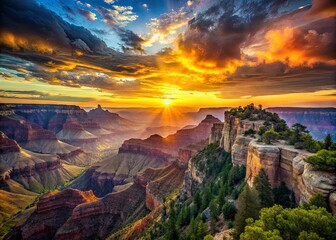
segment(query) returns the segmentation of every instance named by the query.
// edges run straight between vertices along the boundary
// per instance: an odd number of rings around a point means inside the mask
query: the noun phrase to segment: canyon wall
[[[71,179],[75,176],[63,167],[60,159],[57,155],[51,154],[42,154],[36,153],[20,148],[16,141],[8,138],[4,133],[0,132],[0,161],[2,166],[0,173],[1,176],[0,181],[3,182],[12,179],[24,186],[27,189],[36,192],[40,192],[46,189],[52,189],[63,184],[67,180]]]
[[[301,108],[281,107],[276,108],[268,108],[267,110],[271,112],[277,113],[280,117],[286,121],[289,126],[290,126],[298,122],[306,126],[310,133],[315,139],[319,140],[323,140],[329,132],[334,141],[336,141],[336,108]]]
[[[278,186],[283,181],[294,193],[298,204],[309,200],[315,193],[321,193],[329,202],[335,214],[335,209],[336,173],[315,171],[310,164],[306,163],[303,159],[312,154],[304,150],[295,149],[294,147],[281,142],[276,143],[273,145],[267,145],[263,143],[259,143],[254,137],[244,136],[244,132],[249,129],[257,130],[264,123],[261,121],[254,121],[244,120],[231,116],[226,112],[220,144],[226,152],[231,152],[233,165],[246,165],[246,179],[248,184],[252,186],[255,177],[261,168],[265,170],[270,180],[272,187]]]

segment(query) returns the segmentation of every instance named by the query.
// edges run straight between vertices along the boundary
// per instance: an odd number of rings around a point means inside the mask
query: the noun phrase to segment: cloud
[[[159,18],[152,18],[150,22],[147,25],[151,31],[151,35],[145,44],[150,47],[154,42],[168,43],[173,41],[176,36],[177,32],[185,26],[186,26],[192,15],[192,11],[185,11],[183,7],[178,11],[172,10],[171,12],[165,13],[160,15]]]
[[[148,5],[145,3],[141,5],[143,6],[143,7],[147,9],[148,9]]]
[[[177,42],[178,48],[186,58],[191,59],[192,63],[201,68],[225,68],[229,70],[240,61],[242,57],[241,53],[241,49],[246,41],[253,37],[262,26],[264,22],[272,16],[276,15],[280,3],[284,4],[288,1],[269,1],[265,0],[261,1],[220,1],[212,6],[189,21],[188,27],[185,32],[178,37]]]
[[[107,35],[108,33],[108,31],[104,29],[92,28],[90,30],[99,35]]]
[[[256,56],[262,61],[270,62],[279,61],[287,62],[292,66],[296,66],[305,64],[309,65],[320,62],[325,62],[336,63],[335,58],[335,52],[331,50],[335,47],[335,29],[336,19],[332,17],[324,19],[318,20],[299,27],[290,27],[292,26],[272,29],[266,32],[264,37],[266,41],[264,45],[268,45],[265,50],[256,52]]]
[[[80,41],[85,43],[88,48],[90,53],[101,54],[112,54],[114,51],[108,47],[103,41],[92,34],[85,28],[70,24],[54,13],[33,1],[13,1],[5,0],[1,14],[2,23],[1,30],[0,45],[6,49],[10,49],[12,51],[20,51],[24,50],[29,51],[34,51],[48,53],[66,53],[70,54],[77,50],[82,51],[83,49],[77,49],[77,45],[76,42]]]
[[[271,63],[262,63],[255,66],[244,66],[238,67],[235,73],[230,75],[221,83],[220,92],[220,97],[228,99],[231,98],[240,98],[244,96],[254,96],[275,95],[293,93],[314,92],[319,90],[332,89],[335,87],[335,80],[336,76],[333,65],[324,64],[320,63],[310,67],[306,66],[300,66],[292,67],[285,63],[278,61]]]
[[[0,73],[1,78],[5,79],[6,80],[12,80],[13,78],[13,76],[9,74],[1,72]]]
[[[114,10],[109,9],[102,7],[97,7],[96,10],[100,13],[103,18],[103,21],[110,26],[111,29],[117,33],[120,38],[122,42],[121,47],[124,53],[130,53],[146,53],[141,45],[145,43],[145,40],[132,31],[127,29],[122,26],[126,25],[129,21],[133,21],[138,17],[130,11],[134,8],[130,7],[119,6],[113,5]]]
[[[19,99],[40,100],[50,100],[54,101],[73,102],[84,102],[96,100],[94,98],[84,97],[77,97],[59,94],[52,94],[44,92],[36,91],[30,91],[10,90],[0,90],[0,98],[8,98]]]
[[[72,15],[76,15],[76,13],[73,9],[66,5],[61,5],[62,9],[68,13]]]
[[[98,6],[96,9],[101,15],[103,17],[103,21],[111,27],[120,26],[125,26],[130,22],[134,21],[139,17],[134,13],[132,12],[133,8],[134,7],[128,6],[124,6],[112,5],[113,9],[109,9],[104,7]]]
[[[110,4],[112,4],[116,1],[112,0],[104,0],[105,3]]]
[[[122,48],[125,53],[130,52],[132,52],[145,53],[144,48],[143,50],[142,44],[146,41],[140,37],[136,34],[130,30],[123,28],[116,28],[116,32],[119,36],[124,44],[123,46],[122,44]]]
[[[88,10],[78,8],[78,13],[84,17],[89,21],[93,21],[97,19],[96,14]]]

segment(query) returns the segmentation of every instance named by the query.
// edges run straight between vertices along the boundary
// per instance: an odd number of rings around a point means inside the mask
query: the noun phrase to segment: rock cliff
[[[66,221],[57,231],[54,239],[104,239],[112,232],[122,225],[131,220],[135,220],[145,211],[144,207],[145,199],[145,190],[142,186],[135,184],[121,192],[111,193],[100,199],[91,202],[78,205],[72,212],[70,217]]]
[[[0,129],[10,138],[15,140],[19,143],[21,147],[27,150],[38,153],[53,154],[58,155],[61,159],[73,164],[80,165],[87,165],[92,163],[96,158],[84,152],[84,150],[79,147],[74,146],[58,140],[56,136],[52,131],[44,129],[40,126],[36,124],[30,124],[23,120],[16,119],[9,117],[4,116],[0,116]]]
[[[162,203],[164,198],[170,194],[173,190],[178,189],[178,187],[182,185],[184,174],[186,168],[185,166],[181,166],[176,162],[174,162],[163,168],[147,168],[144,172],[139,174],[134,177],[134,182],[146,187],[146,207],[151,210],[155,209],[157,207]]]
[[[230,152],[231,152],[232,146],[233,146],[237,136],[242,135],[249,129],[253,130],[258,131],[259,127],[263,124],[263,121],[257,121],[241,120],[240,118],[230,115],[229,112],[225,112],[224,119],[224,124],[222,132],[222,134],[220,142],[220,146],[224,148],[225,151]]]
[[[160,158],[153,158],[146,155],[126,153],[119,153],[119,154],[110,158],[103,162],[96,164],[86,171],[87,172],[73,182],[69,187],[75,188],[81,190],[87,190],[92,189],[95,195],[101,197],[107,194],[112,192],[115,186],[124,185],[132,182],[134,176],[140,172],[142,172],[147,168],[157,168],[165,166],[167,163]]]
[[[208,138],[210,134],[212,127],[214,123],[221,123],[218,119],[208,114],[204,120],[202,120],[195,128],[182,129],[178,131],[174,134],[172,134],[164,138],[158,135],[153,135],[145,140],[137,139],[131,139],[124,142],[118,152],[128,152],[144,154],[148,154],[152,156],[156,156],[168,161],[173,157],[177,157],[179,149],[187,146],[193,144],[200,142]]]
[[[224,150],[231,153],[232,157],[232,161],[234,165],[246,165],[246,179],[249,185],[253,184],[254,178],[262,167],[265,170],[273,187],[278,186],[282,181],[286,183],[287,187],[294,191],[297,203],[309,200],[315,193],[320,193],[328,199],[332,209],[335,209],[334,193],[336,190],[336,174],[327,172],[314,171],[310,165],[302,159],[312,154],[306,151],[293,148],[295,147],[282,143],[277,143],[273,145],[267,145],[262,143],[258,143],[256,139],[248,136],[244,136],[244,132],[249,129],[257,130],[264,123],[261,121],[256,121],[242,120],[236,117],[230,115],[226,112],[222,134],[220,143]],[[197,174],[190,170],[190,174],[196,175],[190,177],[197,181]]]
[[[12,237],[14,238],[15,235],[23,239],[52,239],[56,233],[57,229],[61,227],[71,215],[74,208],[79,205],[84,203],[88,203],[97,200],[92,191],[84,192],[72,189],[67,189],[62,191],[54,191],[46,194],[41,197],[38,203],[35,211],[21,228],[16,230],[16,234]]]

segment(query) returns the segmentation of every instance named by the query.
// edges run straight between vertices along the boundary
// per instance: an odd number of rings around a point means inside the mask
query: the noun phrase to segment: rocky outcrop
[[[148,156],[148,157],[161,159],[164,161],[168,162],[172,160],[172,156],[167,150],[162,148],[164,143],[164,138],[158,135],[153,135],[148,138],[144,140],[138,139],[134,139],[126,140],[119,149],[119,153],[128,153],[144,155]]]
[[[113,137],[114,134],[111,132],[105,129],[101,128],[101,126],[97,123],[95,122],[91,119],[87,119],[87,120],[81,123],[81,124],[85,130],[92,134],[96,136],[103,137]]]
[[[51,189],[63,184],[67,180],[73,178],[72,174],[62,167],[61,160],[57,155],[47,154],[38,154],[21,148],[14,140],[8,139],[6,135],[0,132],[0,160],[2,172],[1,171],[2,181],[6,181],[10,178],[22,184],[25,188],[35,192],[39,192],[46,188]]]
[[[18,142],[27,142],[36,140],[40,139],[49,140],[57,140],[57,139],[54,133],[50,131],[46,130],[39,126],[35,124],[32,125],[23,120],[19,120],[15,119],[5,116],[0,116],[0,130],[4,132],[8,137],[17,141]]]
[[[123,191],[109,194],[102,198],[95,201],[78,205],[72,212],[71,215],[63,225],[58,229],[54,238],[59,240],[66,239],[104,239],[111,233],[124,224],[131,220],[135,220],[145,211],[144,207],[145,199],[145,188],[136,184],[134,184]]]
[[[189,161],[192,157],[193,156],[197,153],[197,149],[189,148],[180,148],[178,154],[178,156],[177,161],[181,164],[187,166]]]
[[[334,203],[332,195],[336,188],[336,174],[331,172],[319,171],[314,170],[312,166],[304,161],[304,158],[312,154],[305,151],[295,149],[291,146],[281,144],[273,145],[266,145],[253,141],[249,144],[246,168],[247,166],[246,179],[249,185],[253,185],[254,178],[263,167],[268,176],[272,187],[278,186],[282,181],[286,183],[287,187],[293,190],[297,203],[307,202],[313,195],[319,193],[327,198],[331,199],[330,204],[331,209],[335,209]]]
[[[98,123],[102,127],[110,131],[117,132],[133,131],[134,130],[138,128],[137,124],[127,119],[121,117],[116,113],[109,112],[108,110],[103,110],[101,106],[99,104],[98,107],[95,109],[90,110],[88,113],[89,118]]]
[[[207,139],[210,134],[212,127],[214,123],[221,123],[218,119],[210,115],[208,115],[199,125],[193,128],[183,129],[180,130],[175,133],[164,138],[158,135],[153,135],[145,140],[137,139],[131,139],[124,142],[119,150],[120,153],[124,153],[127,152],[144,154],[152,156],[160,157],[165,160],[169,160],[173,157],[177,157],[179,149],[187,146],[193,144],[200,142],[203,140]]]
[[[254,179],[261,169],[264,169],[268,176],[272,186],[276,186],[278,183],[278,177],[280,161],[280,150],[277,146],[260,144],[254,142],[249,145],[248,150],[246,165],[246,179],[249,185],[253,185]]]
[[[247,157],[249,143],[254,139],[252,138],[247,136],[239,135],[236,138],[232,147],[231,150],[232,161],[233,165],[246,165],[246,163],[248,156]]]
[[[101,197],[107,194],[112,192],[115,186],[127,184],[133,181],[133,177],[140,172],[142,172],[148,168],[159,168],[165,166],[167,163],[160,158],[152,158],[145,155],[125,153],[119,153],[119,154],[110,158],[103,162],[99,163],[92,167],[84,174],[71,184],[70,187],[75,188],[81,190],[87,190],[91,189],[94,191],[95,195]]]
[[[74,117],[79,119],[83,119],[87,118],[87,114],[84,110],[77,106],[71,105],[64,105],[42,104],[8,104],[7,106],[14,111],[16,115],[20,116],[26,120],[30,124],[36,124],[40,126],[45,129],[51,130],[52,132],[57,133],[60,131],[68,116]]]
[[[63,125],[63,126],[62,130],[58,133],[57,132],[57,137],[61,140],[67,142],[74,142],[72,141],[81,142],[92,142],[97,141],[98,137],[84,130],[83,126],[80,124],[78,122],[75,118],[67,118],[66,122]]]
[[[146,207],[151,210],[155,209],[157,207],[162,203],[164,198],[169,195],[172,191],[176,189],[182,185],[184,174],[186,167],[181,166],[175,162],[174,162],[163,168],[156,168],[158,169],[150,168],[146,169],[144,172],[139,174],[134,177],[134,181],[139,184],[146,187]]]
[[[259,127],[263,124],[263,121],[257,121],[241,120],[240,118],[230,115],[229,112],[225,112],[224,119],[224,124],[222,132],[222,136],[220,142],[220,146],[224,148],[225,151],[230,152],[233,145],[238,135],[243,135],[246,130],[251,129],[257,131],[258,131]]]
[[[223,126],[224,128],[224,123],[214,123],[212,129],[211,127],[211,132],[209,138],[209,143],[213,143],[220,142],[222,136]]]
[[[226,151],[231,152],[233,165],[246,165],[246,179],[249,185],[252,185],[255,177],[259,172],[262,167],[265,170],[273,187],[278,186],[282,181],[286,183],[287,187],[294,191],[295,196],[297,203],[309,200],[315,193],[320,193],[328,199],[332,209],[334,208],[334,198],[332,194],[336,191],[335,173],[314,171],[310,165],[306,163],[303,159],[312,154],[306,151],[296,149],[292,146],[287,145],[283,143],[278,143],[274,145],[267,145],[262,143],[258,143],[254,138],[248,136],[244,136],[244,132],[249,129],[257,130],[264,123],[261,121],[256,121],[242,120],[236,117],[230,115],[226,112],[220,145]],[[198,173],[191,168],[187,171],[186,176],[190,175],[188,179],[193,179],[193,181],[185,181],[185,184],[188,185],[186,189],[192,189],[195,182],[203,180],[197,176],[201,173]]]
[[[27,221],[18,231],[23,239],[52,239],[56,233],[57,229],[62,226],[71,215],[74,208],[79,205],[84,203],[88,203],[97,200],[92,191],[84,192],[72,189],[67,189],[60,192],[58,191],[51,192],[41,197],[38,203],[35,211],[30,217]]]
[[[332,192],[329,196],[329,205],[334,215],[335,213],[336,215],[336,192]]]

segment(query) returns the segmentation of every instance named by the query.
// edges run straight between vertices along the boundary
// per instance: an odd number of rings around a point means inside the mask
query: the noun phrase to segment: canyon
[[[260,169],[264,169],[270,181],[272,187],[278,187],[282,181],[294,192],[297,205],[306,202],[317,193],[322,193],[334,214],[336,213],[336,174],[332,172],[318,171],[303,159],[313,154],[304,150],[296,149],[282,141],[276,141],[272,145],[263,143],[254,134],[245,134],[249,130],[258,131],[265,121],[242,119],[227,112],[223,115],[224,122],[211,115],[207,115],[196,125],[182,127],[174,133],[164,137],[158,134],[147,136],[141,139],[136,124],[129,120],[125,120],[117,114],[102,109],[101,106],[87,113],[82,109],[72,106],[46,106],[43,111],[37,107],[14,105],[11,111],[7,110],[0,115],[0,156],[1,162],[0,197],[3,192],[16,198],[20,194],[27,196],[23,201],[31,204],[40,192],[46,189],[54,189],[68,181],[69,184],[40,196],[35,209],[31,209],[26,221],[19,224],[7,235],[7,239],[35,239],[35,237],[53,239],[101,239],[130,236],[143,231],[150,222],[156,220],[167,197],[179,195],[185,199],[192,197],[200,186],[208,181],[211,177],[201,165],[191,160],[196,156],[205,164],[209,159],[207,155],[202,156],[202,151],[208,146],[217,145],[221,148],[216,154],[218,160],[230,153],[233,166],[246,166],[246,181],[251,187]],[[111,146],[118,149],[113,152],[106,152],[103,158],[96,154]],[[80,176],[78,173],[82,166],[88,166]],[[118,131],[125,132],[123,136],[114,138]],[[121,142],[123,138],[130,135],[133,130],[134,136]],[[20,209],[7,200],[9,206],[15,207],[18,213]],[[119,230],[126,226],[129,232]]]

